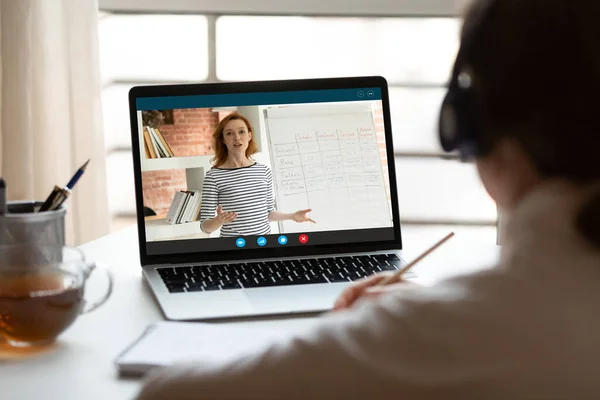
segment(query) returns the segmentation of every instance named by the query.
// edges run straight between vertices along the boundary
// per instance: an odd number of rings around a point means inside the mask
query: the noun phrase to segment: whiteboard
[[[377,140],[371,102],[311,105],[299,105],[268,107],[266,113],[267,136],[274,180],[276,206],[277,210],[287,213],[309,208],[313,210],[310,216],[318,223],[314,224],[287,221],[280,223],[280,232],[285,233],[361,229],[389,227],[393,224],[387,186],[382,168],[387,167],[380,157],[380,145]]]

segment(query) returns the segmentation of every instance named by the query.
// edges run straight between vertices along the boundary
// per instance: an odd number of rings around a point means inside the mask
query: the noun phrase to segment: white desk
[[[33,399],[92,400],[111,400],[132,399],[139,389],[141,381],[119,379],[113,364],[114,357],[151,323],[163,318],[141,276],[138,253],[136,229],[132,227],[117,233],[106,236],[81,247],[89,259],[105,263],[115,275],[115,286],[113,295],[106,304],[92,313],[82,316],[62,335],[54,346],[37,353],[17,352],[0,343],[0,398],[8,400]],[[473,243],[458,235],[424,260],[415,270],[423,283],[429,283],[457,273],[472,271],[494,263],[498,254],[498,248],[491,244]],[[259,320],[227,322],[233,324],[254,324],[292,330],[317,321],[315,316],[298,318],[272,318]],[[417,255],[440,238],[420,235],[410,235],[410,231],[404,231],[405,255],[408,260]],[[105,284],[100,274],[86,287],[86,295],[92,295],[101,290]]]

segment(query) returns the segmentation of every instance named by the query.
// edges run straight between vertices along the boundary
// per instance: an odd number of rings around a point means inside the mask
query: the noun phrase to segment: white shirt
[[[401,290],[374,300],[364,300],[350,311],[326,315],[314,329],[273,345],[269,351],[221,365],[202,364],[166,369],[154,375],[143,390],[140,399],[350,399],[600,399],[600,250],[584,239],[574,228],[573,221],[586,195],[564,183],[553,183],[537,189],[523,201],[511,216],[498,267],[474,275],[456,278],[432,287]]]

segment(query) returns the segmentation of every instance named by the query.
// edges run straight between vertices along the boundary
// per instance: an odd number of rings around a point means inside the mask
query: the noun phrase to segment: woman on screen
[[[275,209],[272,172],[268,166],[254,161],[251,157],[259,150],[253,138],[253,129],[248,119],[237,112],[233,112],[224,118],[217,127],[213,135],[213,146],[215,151],[214,166],[206,174],[202,190],[202,202],[200,216],[200,227],[204,233],[209,234],[220,228],[220,237],[235,237],[249,235],[265,235],[270,233],[270,222],[290,220],[300,223],[307,222],[316,222],[307,216],[311,209],[300,210],[293,213],[283,213]]]

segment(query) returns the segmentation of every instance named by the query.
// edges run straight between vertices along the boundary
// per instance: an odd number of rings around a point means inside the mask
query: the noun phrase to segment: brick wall
[[[174,125],[160,125],[160,130],[176,157],[214,154],[212,147],[212,135],[219,121],[219,113],[213,112],[209,109],[188,109],[174,110]]]
[[[186,190],[185,169],[177,170],[147,171],[142,172],[142,179],[143,197],[144,205],[154,210],[158,216],[162,216],[166,215],[175,194],[178,190]]]
[[[212,148],[212,135],[219,121],[219,113],[213,112],[209,109],[183,109],[174,111],[174,125],[159,125],[160,130],[176,157],[198,156],[215,154]],[[165,216],[177,191],[186,190],[187,186],[184,169],[172,170],[148,171],[142,172],[142,181],[144,205],[152,209],[160,216]]]

